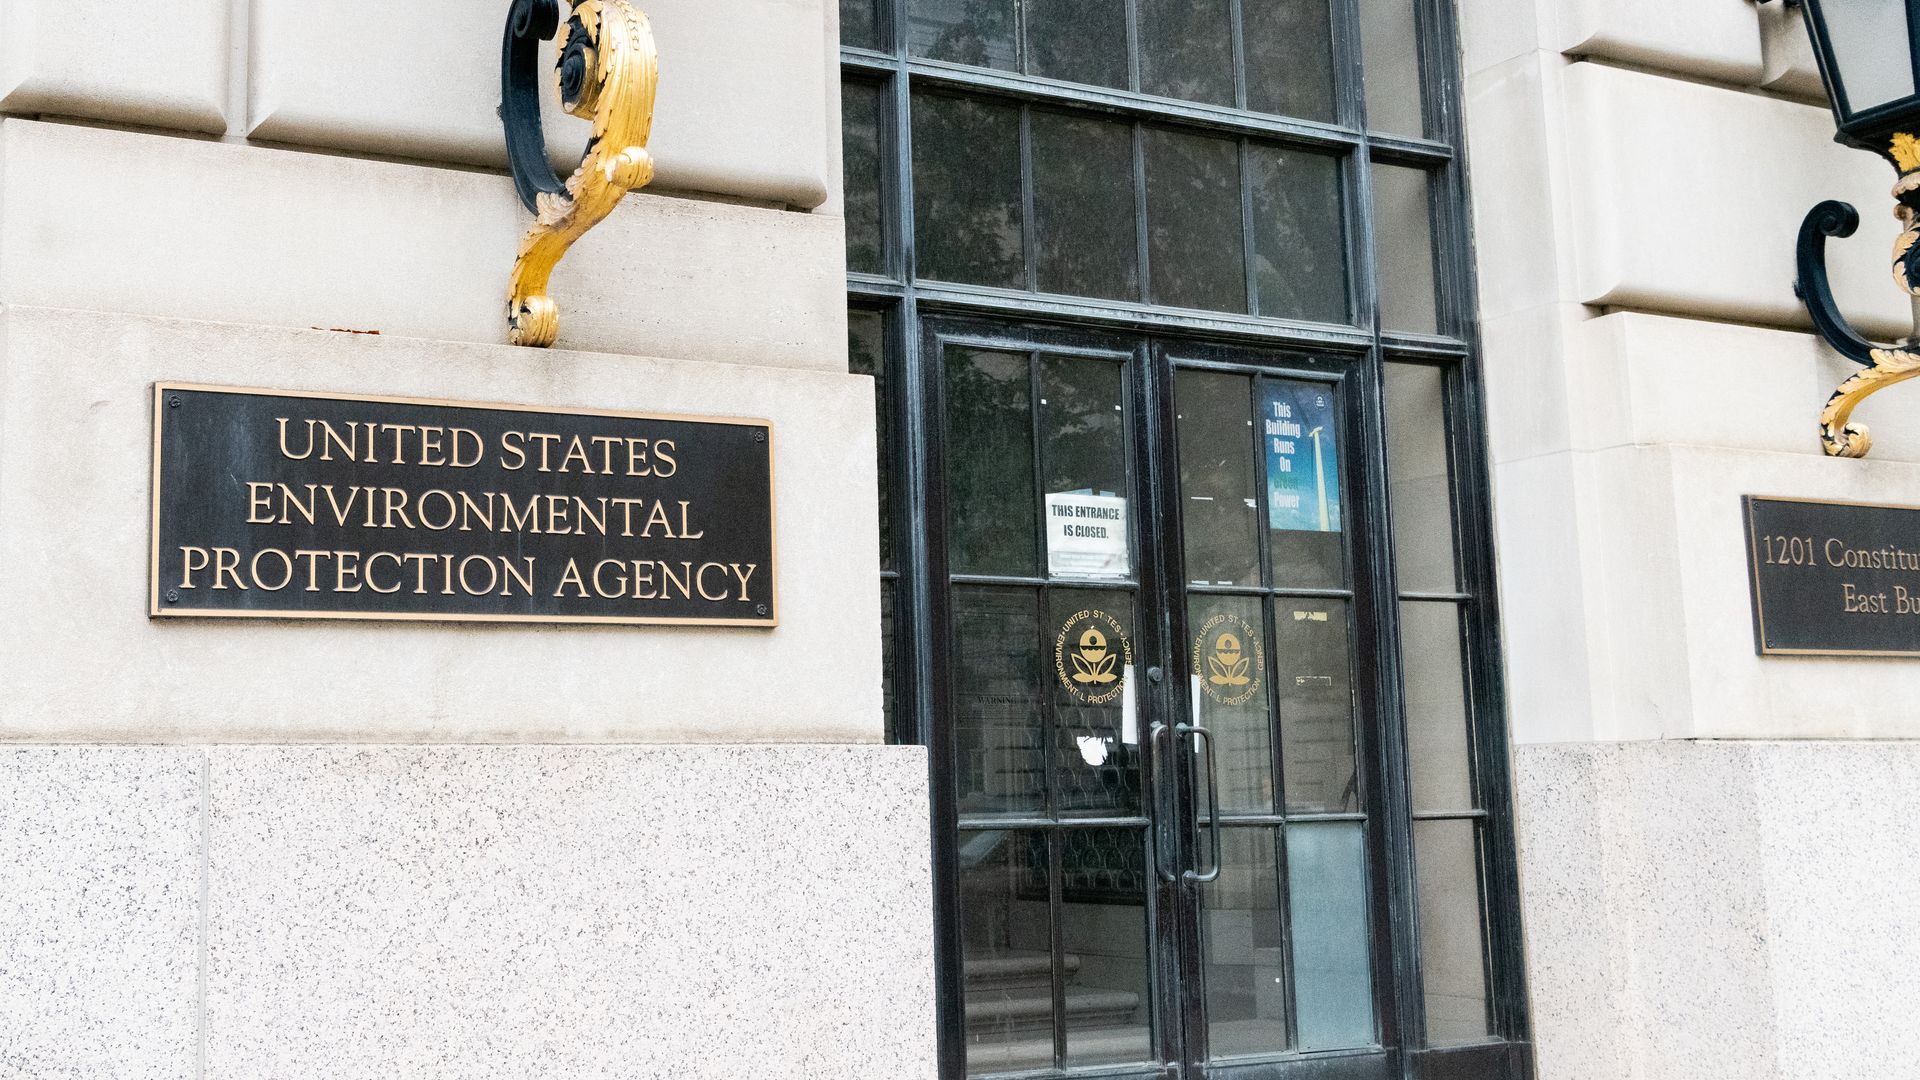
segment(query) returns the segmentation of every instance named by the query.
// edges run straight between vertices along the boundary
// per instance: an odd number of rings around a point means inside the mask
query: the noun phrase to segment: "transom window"
[[[943,1076],[1341,1078],[1529,1076],[1505,747],[1450,5],[1440,0],[841,0],[851,368],[875,378],[879,431],[887,710],[892,738],[930,748]]]

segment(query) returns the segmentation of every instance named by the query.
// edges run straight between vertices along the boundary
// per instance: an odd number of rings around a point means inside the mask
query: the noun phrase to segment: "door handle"
[[[1151,727],[1147,744],[1153,796],[1153,855],[1156,872],[1163,882],[1174,883],[1179,879],[1174,870],[1167,866],[1167,856],[1172,845],[1167,842],[1168,823],[1174,816],[1167,811],[1162,768],[1166,765],[1159,752],[1162,736],[1170,736],[1171,729],[1163,723],[1155,723]]]
[[[1221,812],[1218,794],[1217,763],[1213,733],[1203,725],[1183,723],[1176,728],[1177,735],[1194,735],[1197,744],[1204,743],[1207,780],[1211,866],[1203,872],[1196,866],[1182,873],[1183,880],[1195,883],[1209,883],[1218,879],[1221,872]]]

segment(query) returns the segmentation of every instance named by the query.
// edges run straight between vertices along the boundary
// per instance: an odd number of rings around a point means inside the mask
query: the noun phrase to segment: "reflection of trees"
[[[1021,288],[1025,285],[1018,109],[1014,107],[945,96],[917,95],[913,101],[914,175],[918,274],[924,278]]]
[[[1014,0],[917,0],[911,5],[910,28],[914,52],[929,58],[955,63],[1012,70],[1015,62],[1014,36],[1015,28]]]
[[[841,40],[850,45],[865,47],[878,47],[878,28],[874,0],[839,0]]]
[[[1342,235],[1338,167],[1334,159],[1304,152],[1257,146],[1252,151],[1252,197],[1256,248],[1255,271],[1261,315],[1333,322],[1348,322],[1346,269]]]
[[[1123,124],[1038,111],[1032,117],[1038,285],[1041,291],[1115,299],[1138,299],[1138,267],[1131,128]]]
[[[843,138],[848,268],[855,271],[882,272],[884,268],[882,240],[881,167],[879,143],[880,91],[875,85],[847,84],[843,96]]]
[[[1228,0],[1141,0],[1139,16],[1141,43],[1142,89],[1147,93],[1230,106],[1235,103],[1231,15]]]
[[[1238,144],[1230,140],[1148,128],[1145,134],[1150,257],[1154,300],[1167,305],[1225,311],[1246,311],[1244,241],[1241,224]]]
[[[1126,465],[1123,412],[1115,407],[1121,405],[1121,366],[1115,362],[1088,358],[1046,356],[1042,362],[1042,386],[1045,399],[1043,436],[1046,491],[1056,493],[1088,488],[1097,494],[1105,492],[1130,497],[1125,485]]]
[[[1242,0],[1249,103],[1252,110],[1329,122],[1334,118],[1332,52],[1328,0]]]
[[[1129,80],[1124,0],[1027,0],[1025,7],[1025,31],[1028,39],[1027,67],[1029,74],[1068,81],[1126,89]]]
[[[955,573],[1033,574],[1035,567],[1034,516],[1030,375],[1026,354],[949,348],[945,362],[947,427],[949,435],[948,485],[952,568]]]

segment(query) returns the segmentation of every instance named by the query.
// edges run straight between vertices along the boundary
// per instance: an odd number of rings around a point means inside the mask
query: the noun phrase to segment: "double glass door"
[[[920,347],[939,431],[927,460],[931,556],[934,685],[952,796],[954,904],[946,931],[959,939],[967,1076],[1036,1073],[1261,1080],[1397,1076],[1386,846],[1380,832],[1380,749],[1375,740],[1375,548],[1362,355],[1319,355],[929,319]]]

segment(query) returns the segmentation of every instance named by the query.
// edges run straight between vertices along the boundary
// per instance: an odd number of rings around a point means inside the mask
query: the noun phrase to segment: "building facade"
[[[1829,197],[1858,205],[1869,225],[1832,248],[1834,288],[1857,325],[1886,341],[1912,333],[1912,308],[1887,282],[1886,167],[1838,145],[1799,14],[1776,0],[655,0],[644,7],[660,52],[650,183],[576,244],[555,273],[557,348],[509,347],[503,300],[527,227],[502,136],[501,39],[513,5],[194,0],[87,16],[43,0],[0,0],[0,562],[11,578],[0,651],[0,1077],[1097,1077],[1103,1080],[1833,1080],[1907,1075],[1901,1025],[1918,1004],[1911,659],[1758,654],[1743,496],[1920,504],[1920,397],[1894,388],[1865,407],[1872,457],[1827,458],[1815,417],[1852,365],[1816,339],[1793,283],[1800,216]],[[746,418],[768,425],[777,626],[167,618],[160,596],[161,434],[174,384],[651,419]],[[562,176],[589,136],[547,88],[544,132]],[[269,538],[238,470],[204,488]]]

